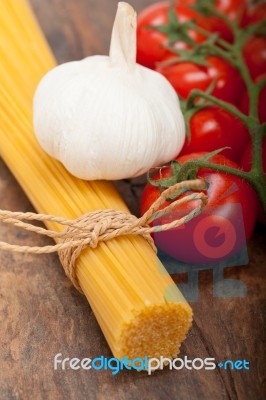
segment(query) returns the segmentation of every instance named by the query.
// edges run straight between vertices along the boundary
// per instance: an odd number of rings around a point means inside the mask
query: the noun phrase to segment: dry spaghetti
[[[119,236],[128,235],[141,235],[146,239],[155,251],[156,250],[153,240],[150,235],[151,233],[176,228],[182,225],[198,215],[206,204],[207,200],[207,196],[203,193],[193,193],[180,199],[175,200],[169,204],[160,211],[160,217],[172,210],[192,200],[201,200],[201,205],[179,219],[175,219],[169,223],[150,227],[148,224],[155,220],[159,216],[158,211],[168,197],[177,192],[182,193],[188,190],[205,190],[205,181],[197,180],[180,182],[165,190],[144,215],[140,219],[129,213],[116,210],[107,209],[88,213],[81,217],[74,220],[70,220],[60,217],[42,214],[13,212],[4,210],[0,210],[0,221],[11,224],[17,227],[43,235],[45,235],[58,241],[55,245],[39,247],[14,245],[3,242],[0,242],[0,249],[16,252],[20,252],[38,254],[58,252],[61,262],[66,274],[69,278],[77,290],[82,291],[75,273],[75,267],[76,261],[81,253],[87,246],[95,249],[100,241],[106,241]],[[22,221],[52,221],[68,227],[61,232],[42,228]]]

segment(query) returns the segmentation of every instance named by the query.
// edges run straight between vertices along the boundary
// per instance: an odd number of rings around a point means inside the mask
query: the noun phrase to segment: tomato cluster
[[[187,99],[193,89],[199,89],[205,91],[210,87],[211,83],[215,82],[212,94],[219,99],[229,102],[241,109],[244,113],[248,113],[249,100],[247,91],[238,70],[227,61],[216,56],[206,56],[206,65],[201,65],[191,62],[183,62],[173,63],[178,56],[170,51],[167,45],[168,41],[167,35],[151,28],[168,24],[169,2],[160,2],[146,8],[139,16],[137,31],[137,61],[144,66],[155,69],[166,77],[175,89],[181,99]],[[226,146],[230,147],[230,151],[223,153],[236,162],[240,161],[244,147],[248,145],[249,137],[242,123],[216,107],[210,110],[202,111],[192,119],[190,129],[192,134],[187,139],[183,152],[194,151],[209,151]],[[174,9],[178,21],[182,23],[191,20],[195,21],[199,27],[206,31],[219,33],[221,38],[228,41],[232,41],[232,33],[230,27],[226,25],[224,21],[216,17],[208,17],[201,15],[190,7],[196,4],[196,0],[184,0],[176,3]],[[228,16],[233,21],[240,21],[240,26],[246,26],[266,17],[266,4],[262,4],[249,10],[244,0],[216,0],[215,4],[217,9]],[[260,80],[266,72],[266,36],[254,36],[249,39],[243,48],[243,55],[252,77],[256,81]],[[259,113],[261,122],[265,122],[266,118],[265,104],[266,94],[266,88],[264,88],[259,99]],[[190,29],[188,33],[195,43],[202,43],[207,39],[204,35]],[[188,48],[187,43],[179,39],[174,45],[177,49]],[[203,124],[203,120],[207,121],[207,117],[211,119],[211,122]],[[199,125],[194,121],[201,121]]]
[[[154,69],[165,76],[175,89],[180,99],[187,100],[194,88],[205,92],[212,86],[212,95],[231,104],[245,114],[249,114],[249,94],[238,70],[228,60],[213,54],[206,53],[204,63],[198,63],[193,61],[178,61],[178,54],[171,49],[190,49],[189,42],[181,38],[171,43],[169,48],[169,38],[165,30],[153,28],[169,25],[169,2],[159,2],[147,8],[139,14],[137,32],[137,61],[144,66]],[[192,159],[199,159],[203,154],[222,148],[226,148],[218,155],[210,159],[213,162],[248,171],[251,167],[252,152],[249,132],[243,122],[230,112],[216,105],[211,105],[198,109],[189,120],[189,133],[181,153],[177,160],[180,164]],[[256,219],[258,204],[255,192],[246,181],[235,176],[212,170],[199,169],[196,176],[204,178],[208,183],[209,205],[218,210],[222,206],[224,219],[236,225],[236,204],[241,205],[245,238],[249,238],[253,230]],[[173,9],[178,22],[183,23],[193,20],[199,29],[188,28],[187,35],[195,43],[202,47],[207,37],[204,32],[216,33],[223,43],[234,43],[234,33],[231,26],[217,16],[207,16],[194,7],[198,0],[177,0]],[[262,4],[249,8],[247,0],[215,0],[215,8],[243,28],[266,18],[266,5]],[[254,82],[266,79],[266,37],[254,35],[247,40],[243,47],[243,59]],[[193,248],[191,228],[196,223],[188,222],[187,237],[181,228],[155,236],[157,244],[170,255],[187,262],[196,262],[199,256],[184,256],[183,251]],[[144,191],[141,202],[141,210],[143,214],[161,193],[156,185],[148,184]],[[258,103],[258,114],[261,123],[266,122],[266,86],[260,92]],[[226,224],[219,222],[214,212],[212,216],[214,225],[218,226],[220,232],[226,232]],[[163,168],[160,178],[165,177],[171,176],[171,167]],[[265,157],[263,169],[266,173],[266,139],[263,151]],[[172,246],[173,242],[180,242],[181,246]],[[187,212],[193,204],[182,209]],[[155,180],[159,179],[156,175]]]

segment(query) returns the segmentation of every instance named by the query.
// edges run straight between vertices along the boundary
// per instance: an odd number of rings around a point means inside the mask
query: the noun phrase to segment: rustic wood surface
[[[225,277],[242,281],[247,286],[247,296],[243,298],[216,298],[212,296],[213,282],[212,271],[202,271],[199,275],[199,301],[192,303],[194,311],[194,324],[181,350],[182,358],[186,355],[191,359],[198,357],[215,357],[217,361],[244,359],[250,361],[250,370],[233,371],[220,369],[212,371],[170,371],[166,369],[150,377],[144,372],[122,372],[115,376],[109,371],[53,371],[53,356],[60,352],[66,357],[92,358],[102,355],[111,358],[111,353],[87,302],[69,283],[55,255],[28,256],[0,252],[0,272],[1,276],[0,293],[0,400],[26,399],[76,399],[146,399],[221,400],[226,399],[257,400],[265,398],[265,273],[266,261],[265,232],[258,227],[248,247],[250,261],[247,266],[225,269]],[[112,23],[116,8],[116,0],[30,0],[50,44],[59,62],[81,58],[86,55],[107,53]],[[0,160],[0,209],[31,211],[32,207],[6,166]],[[18,240],[24,244],[44,245],[50,241],[24,232],[19,232],[9,226],[0,225],[0,239],[14,243]],[[142,180],[120,182],[119,188],[133,212],[138,213],[137,206]],[[131,3],[139,10],[145,5],[152,4],[152,0],[135,0]],[[186,275],[176,276],[177,282],[186,282]]]

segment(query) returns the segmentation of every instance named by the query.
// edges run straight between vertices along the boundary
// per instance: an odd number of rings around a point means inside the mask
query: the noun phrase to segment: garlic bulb
[[[173,88],[163,76],[136,63],[136,13],[129,4],[120,1],[114,23],[109,56],[91,56],[79,61],[69,62],[56,67],[45,75],[38,86],[34,98],[34,127],[39,143],[48,154],[61,161],[69,172],[82,179],[121,179],[136,176],[146,172],[152,167],[165,163],[176,157],[183,145],[185,138],[185,128],[178,98]]]

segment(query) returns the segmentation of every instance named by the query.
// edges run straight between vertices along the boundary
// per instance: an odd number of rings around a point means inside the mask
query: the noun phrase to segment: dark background
[[[0,336],[0,400],[23,399],[119,399],[180,399],[184,400],[265,399],[265,266],[266,262],[265,233],[258,227],[248,247],[250,261],[247,266],[226,268],[224,277],[243,281],[247,288],[247,296],[243,298],[214,298],[212,294],[213,284],[212,271],[202,271],[199,275],[199,301],[192,304],[194,312],[194,323],[187,339],[181,349],[180,357],[197,358],[214,357],[218,361],[244,359],[250,362],[250,370],[234,371],[218,369],[211,371],[170,371],[166,369],[149,376],[144,372],[123,372],[113,377],[110,371],[53,371],[53,357],[59,352],[65,357],[93,358],[101,355],[112,357],[111,353],[87,302],[71,285],[65,276],[56,255],[35,256],[0,253]],[[59,63],[94,54],[107,54],[111,30],[117,4],[116,0],[30,0],[33,8]],[[0,207],[4,209],[30,211],[32,207],[5,165],[0,159]],[[14,244],[18,239],[24,244],[45,245],[49,240],[0,225],[0,238]],[[138,213],[138,200],[142,187],[143,177],[137,180],[120,182],[118,186],[133,213]],[[131,3],[138,11],[153,1],[136,0]],[[186,273],[175,277],[177,282],[187,282]]]

